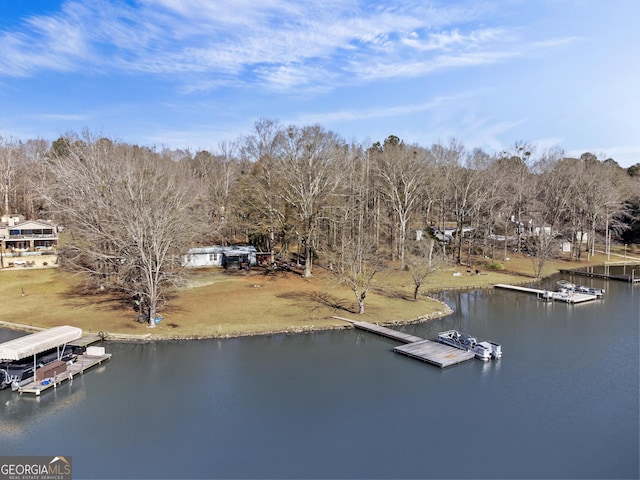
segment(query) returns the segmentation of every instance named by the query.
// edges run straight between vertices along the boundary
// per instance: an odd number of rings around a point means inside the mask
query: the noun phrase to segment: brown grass
[[[151,334],[155,339],[221,337],[342,328],[346,323],[331,317],[338,316],[374,322],[408,322],[420,317],[437,315],[445,310],[442,304],[424,295],[416,302],[412,301],[413,283],[410,273],[391,268],[377,276],[375,289],[366,297],[364,316],[357,315],[354,295],[348,287],[335,281],[328,272],[320,268],[314,269],[314,278],[306,279],[293,272],[268,274],[256,268],[249,274],[228,274],[218,269],[202,269],[189,272],[189,285],[173,297],[162,310],[163,321],[154,329],[136,322],[132,305],[126,305],[107,295],[87,291],[79,278],[56,268],[34,269],[13,268],[0,271],[0,294],[4,307],[0,316],[1,321],[43,327],[70,324],[80,327],[87,333],[106,332],[137,335]],[[448,267],[429,276],[420,292],[477,287],[488,287],[496,283],[532,282],[533,268],[529,257],[516,255],[504,263],[505,271],[487,271],[479,260],[468,272],[466,267]],[[564,260],[557,260],[546,266],[543,273],[548,276],[561,268],[578,268],[589,263]],[[599,255],[588,264],[602,263],[607,259]],[[476,268],[481,270],[480,274],[475,273]]]

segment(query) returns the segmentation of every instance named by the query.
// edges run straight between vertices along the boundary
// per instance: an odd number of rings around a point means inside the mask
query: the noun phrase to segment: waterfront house
[[[49,221],[31,220],[24,220],[23,215],[8,215],[2,217],[0,223],[0,239],[2,252],[6,254],[21,254],[27,252],[36,252],[43,253],[56,250],[58,243],[58,226]]]
[[[253,266],[257,264],[257,252],[254,246],[211,246],[207,247],[199,247],[189,249],[186,255],[182,255],[181,265],[186,268],[209,267],[239,268],[247,266]]]

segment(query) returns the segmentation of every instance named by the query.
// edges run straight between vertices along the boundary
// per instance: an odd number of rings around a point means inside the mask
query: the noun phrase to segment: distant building
[[[186,268],[211,267],[238,268],[253,266],[257,264],[257,250],[252,246],[229,246],[225,247],[219,246],[211,246],[209,247],[199,247],[189,249],[186,255],[182,255],[181,260],[181,265]]]
[[[25,220],[22,215],[13,214],[2,216],[0,220],[0,239],[2,251],[6,255],[16,254],[55,251],[57,248],[59,227],[50,221],[30,220]]]
[[[445,243],[452,241],[457,231],[457,227],[444,227],[442,230],[435,227],[430,227],[431,234],[439,241]],[[416,232],[416,241],[420,241],[424,238],[426,234],[424,230],[418,229]],[[474,230],[470,227],[463,227],[462,231],[463,235]]]

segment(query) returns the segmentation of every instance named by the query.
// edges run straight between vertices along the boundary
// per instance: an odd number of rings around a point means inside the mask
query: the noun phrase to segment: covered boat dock
[[[81,372],[94,365],[110,358],[111,354],[104,354],[104,348],[86,346],[99,340],[97,336],[84,337],[80,328],[69,326],[59,326],[14,339],[0,344],[0,362],[9,363],[33,358],[33,378],[31,382],[13,385],[14,390],[30,392],[38,395],[42,391],[67,379],[71,379],[74,373]],[[78,356],[74,362],[67,362],[62,359],[67,345],[86,347],[86,353]],[[50,351],[56,351],[56,359],[44,365],[38,365],[38,355]]]
[[[0,344],[0,360],[9,361],[16,361],[33,356],[35,362],[35,355],[55,348],[59,348],[75,340],[79,340],[82,336],[82,329],[70,326],[60,326],[28,335]]]

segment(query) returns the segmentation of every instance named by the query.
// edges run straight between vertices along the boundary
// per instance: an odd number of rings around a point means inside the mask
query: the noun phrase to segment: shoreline
[[[343,325],[334,323],[326,325],[313,324],[300,326],[288,326],[284,328],[280,328],[240,332],[218,333],[213,332],[200,334],[185,332],[181,334],[173,335],[165,333],[154,334],[154,328],[148,328],[146,333],[133,334],[113,332],[107,330],[96,332],[91,329],[82,329],[88,334],[98,334],[103,337],[104,341],[120,343],[153,343],[157,342],[226,339],[249,337],[280,335],[305,334],[326,331],[351,329],[355,328],[349,323],[345,321]],[[453,309],[432,295],[449,291],[472,290],[485,290],[493,289],[494,284],[480,281],[480,284],[466,285],[450,285],[427,289],[421,293],[421,297],[440,304],[440,308],[436,311],[408,319],[390,319],[374,322],[380,325],[389,326],[407,325],[420,323],[447,316],[454,313]],[[516,271],[507,271],[503,272],[511,277],[510,284],[517,285],[537,283],[560,272],[555,270],[538,279],[532,277]],[[0,320],[0,328],[16,331],[35,332],[50,328]],[[332,320],[333,315],[330,315],[318,321]],[[635,263],[636,259],[628,258],[629,263]]]
[[[326,326],[312,325],[304,327],[293,327],[277,330],[218,335],[214,334],[208,335],[155,336],[152,332],[145,334],[128,334],[101,331],[97,334],[102,337],[104,342],[125,343],[155,343],[160,342],[226,339],[278,335],[285,335],[306,334],[325,331],[355,329],[350,323],[344,321],[344,325],[330,325]],[[420,323],[444,317],[455,312],[447,304],[430,296],[425,295],[432,301],[440,303],[443,309],[407,320],[390,320],[377,323],[386,326],[408,325]],[[8,330],[34,333],[48,328],[5,321],[0,320],[0,327]],[[489,287],[475,287],[472,289],[480,289]],[[440,292],[448,290],[443,288]]]

